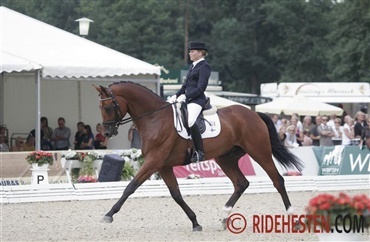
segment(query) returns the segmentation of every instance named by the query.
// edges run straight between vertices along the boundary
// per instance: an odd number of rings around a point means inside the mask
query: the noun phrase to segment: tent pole
[[[36,81],[36,103],[37,113],[36,117],[35,140],[35,150],[38,151],[40,150],[40,139],[41,141],[40,133],[41,129],[40,122],[41,115],[40,100],[40,94],[41,96],[40,89],[40,80],[41,70],[36,70],[35,83]]]
[[[78,116],[79,114],[78,118],[79,117],[78,121],[81,121],[82,119],[82,111],[81,104],[82,106],[81,89],[81,81],[77,81],[78,87],[77,86],[78,94]]]

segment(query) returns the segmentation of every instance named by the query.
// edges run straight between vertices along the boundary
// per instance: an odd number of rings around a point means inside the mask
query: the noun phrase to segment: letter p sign
[[[44,181],[44,176],[42,175],[38,175],[37,178],[37,184],[40,184],[40,182]]]

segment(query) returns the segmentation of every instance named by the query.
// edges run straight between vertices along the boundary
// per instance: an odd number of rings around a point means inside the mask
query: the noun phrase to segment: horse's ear
[[[100,94],[104,94],[108,96],[109,95],[107,91],[107,88],[103,86],[99,85],[99,87],[94,85],[95,84],[92,84],[95,88]]]
[[[99,88],[100,86],[101,93],[103,93],[108,96],[110,95],[108,93],[106,87],[100,85]]]
[[[99,93],[103,92],[102,91],[101,88],[96,86],[93,84],[92,84]]]

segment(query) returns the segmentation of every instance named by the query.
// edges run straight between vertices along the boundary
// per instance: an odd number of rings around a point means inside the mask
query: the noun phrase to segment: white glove
[[[176,95],[172,95],[172,96],[167,97],[167,102],[172,103],[174,103],[176,100]]]
[[[185,101],[186,99],[186,98],[185,94],[181,94],[177,99],[177,103],[178,101],[180,103]]]

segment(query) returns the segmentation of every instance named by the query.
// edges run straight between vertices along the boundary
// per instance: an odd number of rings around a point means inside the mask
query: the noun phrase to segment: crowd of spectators
[[[104,130],[99,122],[96,126],[96,135],[94,136],[91,126],[82,122],[77,122],[77,131],[74,137],[74,142],[73,140],[74,147],[71,147],[70,141],[71,133],[70,128],[65,125],[66,121],[63,117],[58,118],[57,122],[58,128],[53,129],[49,126],[47,117],[42,117],[40,121],[40,146],[41,150],[65,150],[72,149],[79,150],[106,149],[108,140],[103,134]],[[0,152],[17,151],[17,152],[24,151],[31,151],[35,150],[36,130],[34,129],[29,132],[26,137],[19,136],[15,137],[15,143],[9,148],[6,142],[5,128],[0,129]]]
[[[288,117],[281,118],[276,114],[271,114],[270,116],[274,123],[280,139],[285,146],[291,148],[301,146],[334,146],[332,145],[358,146],[362,147],[364,145],[370,149],[370,116],[359,110],[353,118],[349,115],[344,116],[343,120],[335,115],[334,114],[329,116],[324,115],[316,116],[313,123],[313,117],[309,116],[304,116],[301,123],[301,117],[296,113]]]

